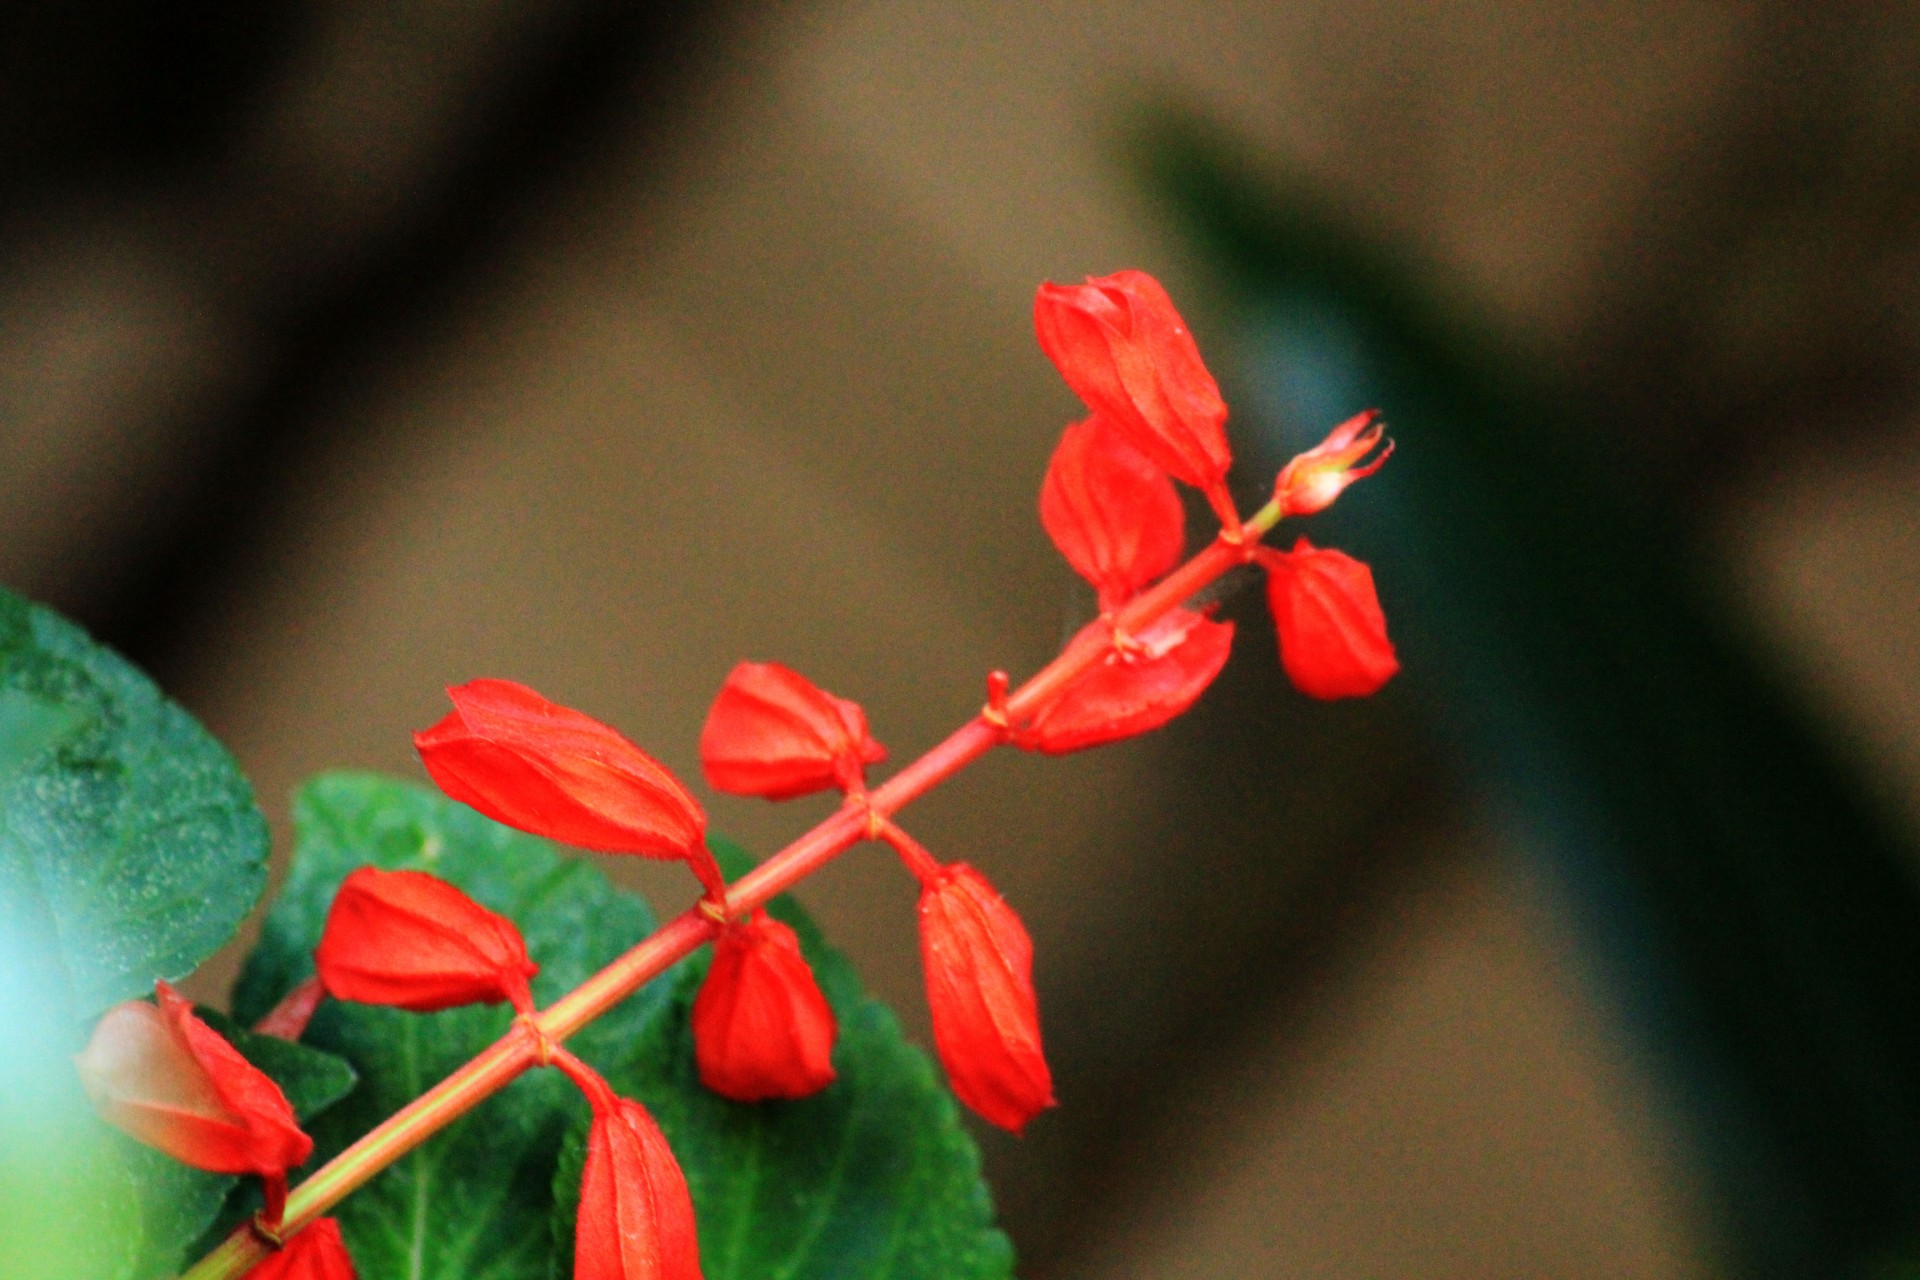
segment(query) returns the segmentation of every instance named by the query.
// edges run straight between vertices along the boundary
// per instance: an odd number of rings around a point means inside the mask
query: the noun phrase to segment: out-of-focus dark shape
[[[0,491],[0,579],[61,608],[162,675],[194,638],[199,611],[243,576],[250,547],[306,468],[333,456],[348,416],[329,411],[332,396],[443,316],[525,210],[591,154],[613,119],[630,135],[633,111],[664,108],[689,38],[718,6],[581,0],[472,6],[348,3],[158,5],[150,0],[95,0],[78,6],[13,6],[0,19],[0,268],[13,284],[0,298],[0,442],[15,476]]]
[[[1675,1111],[1714,1177],[1729,1255],[1742,1275],[1848,1275],[1911,1238],[1920,1214],[1920,910],[1916,854],[1837,765],[1827,743],[1690,579],[1684,544],[1576,441],[1612,434],[1609,410],[1521,368],[1390,249],[1370,243],[1305,183],[1259,178],[1234,147],[1192,119],[1162,114],[1143,134],[1144,165],[1238,292],[1269,417],[1312,430],[1363,401],[1381,404],[1395,425],[1402,455],[1371,484],[1373,501],[1330,513],[1328,526],[1379,567],[1408,671],[1511,804],[1533,850],[1549,861],[1616,990],[1667,1074]],[[1309,441],[1273,441],[1276,457]]]

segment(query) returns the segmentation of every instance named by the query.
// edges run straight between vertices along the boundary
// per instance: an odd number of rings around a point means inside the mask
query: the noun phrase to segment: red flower
[[[1315,548],[1302,537],[1290,553],[1263,549],[1258,558],[1269,571],[1268,594],[1278,633],[1282,664],[1295,686],[1306,695],[1323,699],[1363,696],[1379,690],[1400,668],[1388,635],[1369,567],[1336,550]]]
[[[691,1010],[696,1056],[701,1082],[719,1094],[743,1102],[808,1096],[827,1086],[836,1076],[830,1060],[838,1026],[790,927],[757,909],[748,920],[727,926],[716,942],[712,965]]]
[[[1155,730],[1190,708],[1223,667],[1229,655],[1234,629],[1232,622],[1216,622],[1197,612],[1177,608],[1156,622],[1126,648],[1114,651],[1035,713],[1027,725],[1012,730],[1008,740],[1020,748],[1060,755]]]
[[[1165,474],[1132,446],[1111,423],[1097,414],[1066,429],[1050,461],[1040,497],[1040,516],[1049,536],[1076,571],[1095,587],[1102,612],[1111,611],[1175,565],[1184,547],[1185,515],[1177,494]]]
[[[356,1280],[357,1274],[335,1218],[322,1218],[313,1222],[290,1239],[276,1252],[245,1273],[243,1280]]]
[[[607,725],[574,710],[550,702],[525,686],[506,680],[482,679],[448,689],[456,711],[413,738],[428,772],[447,795],[506,825],[582,848],[686,861],[713,899],[724,898],[724,882],[704,842],[706,818],[699,804],[662,765]]]
[[[388,871],[364,865],[346,876],[335,896],[314,958],[320,978],[334,998],[428,1012],[466,1004],[510,1002],[520,1013],[533,1011],[527,981],[538,971],[514,922],[479,905],[457,888],[424,872],[408,870]]]
[[[701,1280],[693,1206],[683,1175],[658,1125],[640,1104],[614,1095],[604,1081],[562,1049],[554,1057],[587,1095],[592,1111],[576,1224],[574,1280]]]
[[[1160,284],[1144,272],[1129,270],[1074,286],[1043,284],[1036,295],[1035,318],[1039,343],[1070,386],[1092,410],[1113,422],[1147,458],[1178,479],[1202,490],[1223,517],[1238,526],[1223,482],[1232,458],[1223,432],[1227,410],[1190,334]]]
[[[163,981],[156,984],[157,1006],[134,1000],[117,1005],[101,1017],[85,1050],[74,1059],[83,1086],[102,1117],[134,1138],[196,1168],[219,1174],[255,1174],[283,1180],[287,1170],[304,1162],[313,1149],[279,1087],[194,1014],[191,1005]]]
[[[886,759],[886,750],[871,737],[864,712],[856,703],[828,694],[792,670],[776,663],[740,663],[732,669],[716,698],[702,732],[700,748],[703,773],[718,791],[784,800],[834,786],[849,792],[864,787],[864,766]]]
[[[1322,444],[1291,459],[1278,476],[1274,493],[1283,517],[1315,514],[1331,505],[1347,486],[1378,471],[1394,448],[1391,439],[1366,465],[1356,465],[1382,441],[1385,428],[1376,411],[1368,409],[1337,427]]]
[[[941,867],[923,882],[919,913],[921,951],[937,1051],[956,1096],[989,1122],[1016,1133],[1041,1110],[1054,1104],[1050,1073],[1042,1051],[1035,994],[1031,979],[1032,944],[1020,919],[981,875],[963,862]]]

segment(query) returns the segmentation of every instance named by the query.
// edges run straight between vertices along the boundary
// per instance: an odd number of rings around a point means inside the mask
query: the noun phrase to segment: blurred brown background
[[[282,837],[288,790],[317,768],[361,765],[418,777],[407,734],[443,714],[443,684],[504,674],[611,721],[689,778],[704,705],[736,658],[778,659],[866,705],[880,738],[907,759],[978,706],[987,668],[1034,669],[1084,607],[1033,514],[1044,459],[1075,405],[1029,337],[1034,284],[1138,265],[1163,276],[1230,386],[1237,356],[1199,264],[1127,171],[1116,123],[1143,94],[1170,94],[1336,194],[1357,221],[1435,264],[1508,343],[1634,411],[1607,455],[1700,540],[1728,597],[1882,794],[1920,818],[1920,219],[1920,10],[1711,0],[1167,6],[884,2],[648,4],[314,0],[270,6],[94,0],[0,9],[0,582],[70,612],[149,667],[239,753]],[[938,853],[979,863],[1029,920],[1062,1105],[1020,1142],[982,1135],[1027,1277],[1686,1277],[1716,1270],[1690,1158],[1545,888],[1412,700],[1315,707],[1282,688],[1258,609],[1247,607],[1237,662],[1197,713],[1153,738],[1062,761],[995,759],[914,810],[908,825]],[[876,987],[923,1032],[908,881],[869,851],[834,866],[803,894]],[[766,853],[819,810],[713,799],[714,825]],[[677,907],[686,884],[611,867]]]

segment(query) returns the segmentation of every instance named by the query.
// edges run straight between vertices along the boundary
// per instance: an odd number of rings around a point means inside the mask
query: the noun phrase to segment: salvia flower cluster
[[[1177,568],[1186,550],[1185,516],[1175,481],[1197,488],[1219,519],[1224,561],[1263,567],[1284,668],[1300,691],[1321,699],[1373,693],[1399,669],[1367,566],[1301,539],[1285,552],[1259,543],[1279,518],[1317,513],[1382,464],[1391,448],[1376,414],[1361,413],[1283,469],[1268,507],[1243,522],[1227,489],[1226,407],[1186,327],[1156,280],[1132,270],[1075,286],[1042,285],[1034,309],[1039,343],[1090,413],[1064,431],[1040,488],[1040,522],[1069,565],[1092,587],[1101,615],[1069,643],[1064,678],[1036,680],[1012,698],[1005,675],[993,672],[980,720],[995,742],[1045,754],[1075,751],[1154,730],[1192,706],[1227,662],[1235,627],[1184,604],[1199,580],[1134,630],[1123,624],[1130,606]],[[665,766],[606,724],[506,679],[480,679],[448,690],[454,710],[414,739],[427,772],[447,795],[506,825],[585,849],[684,862],[699,883],[714,957],[692,1007],[693,1054],[704,1086],[739,1103],[807,1097],[833,1083],[836,1021],[792,930],[756,906],[738,910],[706,842],[706,813]],[[1033,946],[1017,914],[973,866],[936,859],[872,799],[866,770],[888,759],[860,707],[776,663],[742,662],[725,679],[699,738],[702,774],[716,791],[781,800],[834,789],[866,838],[891,847],[918,883],[920,947],[937,1054],[957,1098],[988,1122],[1017,1133],[1055,1101],[1032,983]],[[427,873],[360,868],[340,884],[315,955],[316,978],[292,993],[259,1029],[296,1038],[321,997],[429,1012],[472,1003],[509,1004],[537,1062],[563,1071],[582,1091],[592,1112],[580,1198],[574,1275],[580,1280],[692,1279],[700,1276],[692,1200],[669,1145],[653,1118],[543,1032],[528,984],[537,971],[516,925]],[[125,1003],[104,1016],[77,1067],[101,1114],[130,1134],[199,1169],[259,1176],[267,1190],[253,1229],[275,1249],[250,1276],[339,1280],[354,1274],[336,1223],[323,1217],[282,1239],[288,1175],[312,1150],[280,1091],[161,982],[157,1004]]]

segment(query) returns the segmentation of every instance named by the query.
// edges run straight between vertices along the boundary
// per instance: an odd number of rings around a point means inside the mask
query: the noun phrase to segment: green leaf
[[[683,1167],[695,1204],[706,1280],[967,1280],[1012,1275],[1012,1246],[993,1224],[990,1198],[980,1176],[978,1152],[926,1056],[904,1041],[891,1011],[863,993],[851,965],[828,945],[798,905],[783,897],[769,911],[793,927],[840,1022],[835,1084],[805,1101],[739,1104],[717,1097],[698,1084],[688,1014],[709,959],[706,952],[681,967],[671,1002],[646,1034],[595,1060],[618,1092],[643,1101],[661,1125]],[[584,1120],[571,1136],[555,1180],[556,1277],[571,1275],[573,1225],[584,1146]],[[735,847],[713,842],[728,877],[737,878],[752,862]]]
[[[182,978],[230,937],[263,890],[269,837],[248,785],[223,747],[130,664],[51,612],[0,589],[0,935],[9,935],[30,971],[23,980],[81,1020],[117,1001],[149,992],[155,978]]]
[[[293,868],[235,994],[237,1016],[254,1019],[312,970],[311,955],[339,880],[360,864],[429,871],[518,922],[541,972],[532,985],[542,1004],[577,985],[651,930],[653,918],[642,900],[618,892],[585,860],[561,858],[547,842],[516,833],[423,789],[375,776],[336,773],[310,782],[295,799],[296,850]],[[550,1267],[551,1172],[563,1135],[582,1104],[558,1072],[536,1070],[379,1175],[336,1211],[361,1275],[421,1280],[545,1280]],[[329,1157],[470,1059],[507,1030],[513,1015],[505,1008],[467,1008],[426,1015],[329,1001],[317,1012],[304,1040],[345,1057],[361,1075],[362,1086],[315,1125],[316,1161]],[[575,1039],[575,1050],[596,1052],[641,1035],[666,1000],[658,982],[625,1002]]]
[[[115,1132],[111,1137],[135,1188],[142,1228],[140,1250],[130,1272],[134,1280],[174,1275],[187,1259],[188,1250],[220,1219],[221,1232],[259,1207],[258,1180],[201,1172]],[[316,1115],[346,1096],[356,1085],[355,1071],[341,1058],[302,1044],[245,1032],[214,1010],[199,1008],[198,1015],[279,1085],[305,1128]]]

